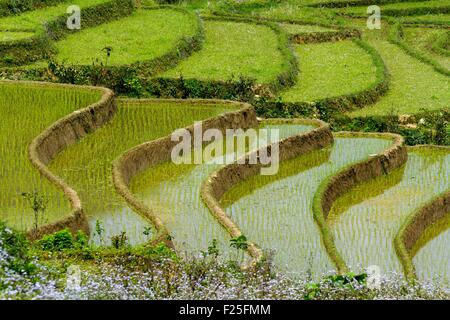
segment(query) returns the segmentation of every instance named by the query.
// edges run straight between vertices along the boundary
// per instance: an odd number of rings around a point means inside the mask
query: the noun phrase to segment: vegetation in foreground
[[[409,284],[393,274],[390,280],[383,278],[379,287],[371,289],[366,274],[327,275],[319,282],[310,281],[307,274],[300,278],[292,278],[274,271],[269,261],[260,264],[254,268],[242,270],[236,261],[224,261],[214,242],[203,252],[197,256],[181,257],[162,244],[154,246],[128,247],[125,242],[120,247],[93,247],[88,245],[86,236],[80,233],[73,236],[66,230],[47,236],[32,245],[27,242],[24,235],[8,228],[2,223],[0,227],[0,299],[7,299],[302,299],[450,299],[450,292],[430,284]],[[243,246],[235,246],[240,251]],[[79,273],[81,281],[76,280]]]

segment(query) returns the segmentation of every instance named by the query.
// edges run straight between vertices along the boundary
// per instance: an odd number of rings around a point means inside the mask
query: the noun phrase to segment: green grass
[[[316,25],[290,24],[292,23],[280,23],[279,25],[287,32],[290,34],[314,33],[335,31],[335,29],[328,28]]]
[[[2,165],[0,167],[0,220],[6,221],[9,225],[22,230],[29,229],[33,224],[33,212],[20,195],[20,193],[37,191],[47,197],[49,201],[45,219],[50,222],[63,218],[70,212],[69,204],[63,193],[41,176],[35,168],[31,165],[27,155],[27,148],[31,141],[54,122],[77,109],[83,108],[100,99],[100,92],[86,89],[72,89],[53,87],[44,87],[20,84],[8,84],[0,83],[0,156]]]
[[[323,180],[349,165],[363,160],[372,154],[381,152],[392,142],[384,139],[348,138],[336,138],[333,147],[314,152],[305,156],[281,163],[279,174],[272,176],[255,176],[237,185],[223,196],[222,204],[226,207],[226,212],[237,224],[248,238],[265,249],[274,251],[274,263],[277,268],[287,272],[298,273],[311,272],[315,279],[335,268],[328,256],[322,242],[319,230],[313,218],[312,206],[315,193]]]
[[[402,273],[403,269],[394,249],[393,241],[399,229],[407,217],[434,197],[447,190],[450,185],[450,153],[446,151],[440,151],[423,149],[409,152],[406,167],[397,170],[392,173],[362,184],[356,187],[341,197],[335,202],[328,218],[328,222],[334,235],[337,250],[341,253],[343,258],[352,269],[365,268],[371,265],[376,265],[380,267],[383,274],[390,272]],[[442,268],[445,266],[436,266],[438,260],[429,260],[422,265],[431,268]],[[440,254],[435,251],[434,256]]]
[[[284,62],[281,51],[278,48],[279,45],[277,36],[273,30],[266,26],[260,25],[236,22],[214,21],[205,21],[206,39],[203,49],[182,62],[175,68],[163,74],[162,77],[177,77],[181,74],[186,78],[194,78],[202,80],[227,80],[233,77],[244,76],[256,79],[260,83],[267,83],[273,81],[276,77],[283,69]]]
[[[404,38],[408,44],[418,51],[439,63],[443,67],[450,71],[450,50],[448,56],[444,56],[434,52],[432,47],[434,41],[436,41],[437,37],[444,36],[449,31],[444,29],[426,28],[404,28]]]
[[[306,0],[305,3],[310,4],[310,3],[313,4],[321,3],[325,4],[330,3],[343,3],[354,2],[358,5],[360,3],[364,1],[364,0],[357,1],[353,0]],[[384,2],[395,3],[400,3],[404,1],[411,1],[409,0],[388,0]],[[303,0],[287,0],[290,2],[294,3],[298,3],[300,4],[304,2]],[[417,0],[417,2],[426,2],[430,0],[428,0]],[[349,6],[353,6],[355,5],[351,5]]]
[[[254,15],[265,18],[284,20],[290,20],[307,22],[322,23],[326,23],[333,22],[336,17],[336,13],[329,9],[313,8],[306,7],[302,6],[297,3],[290,3],[290,1],[285,2],[280,2],[269,7],[256,9],[252,11],[252,15]]]
[[[373,32],[370,36],[369,42],[380,54],[384,60],[388,68],[391,75],[391,80],[390,89],[377,103],[357,111],[350,113],[351,116],[362,116],[385,115],[392,111],[401,114],[412,114],[420,112],[423,109],[431,111],[438,110],[448,107],[450,99],[450,78],[438,73],[430,66],[412,57],[396,45],[392,44],[385,40],[376,38],[377,32]]]
[[[408,2],[403,2],[388,4],[381,4],[380,6],[382,16],[384,10],[401,10],[406,9],[425,8],[429,8],[448,7],[449,5],[447,1],[443,0],[432,0],[430,1]],[[360,16],[368,16],[367,11],[367,5],[363,6],[357,6],[353,7],[336,9],[337,11],[342,12],[354,14]]]
[[[130,16],[114,22],[108,23],[73,34],[55,44],[58,51],[57,60],[68,64],[83,65],[89,65],[96,61],[105,63],[106,53],[102,49],[106,47],[112,47],[111,56],[108,60],[108,65],[122,65],[151,60],[171,50],[183,36],[192,36],[196,29],[197,21],[195,17],[182,12],[168,9],[160,10],[138,10]]]
[[[181,250],[195,253],[206,249],[213,239],[217,239],[222,252],[229,252],[229,236],[225,229],[216,221],[200,197],[200,189],[202,182],[215,170],[222,165],[208,162],[198,165],[179,165],[169,162],[150,168],[138,176],[132,181],[131,188],[138,198],[150,208],[154,208],[168,228],[177,248]],[[280,128],[280,138],[287,137],[297,133],[310,130],[312,126],[298,125],[263,125],[262,128]],[[227,157],[237,158],[237,154],[232,151],[226,154]]]
[[[78,5],[81,9],[103,3],[107,2],[107,0],[71,0],[59,5],[47,7],[38,10],[26,12],[21,14],[0,18],[0,30],[28,30],[26,31],[32,30],[35,32],[44,32],[44,23],[52,20],[60,16],[65,16],[68,6],[73,5]]]
[[[14,32],[0,31],[0,42],[7,42],[20,40],[32,37],[34,34],[35,33],[27,32],[18,32],[20,31]]]
[[[427,15],[422,15],[406,17],[402,17],[401,20],[403,22],[435,22],[450,25],[450,14],[429,14]]]
[[[110,237],[125,230],[132,244],[142,243],[150,239],[143,235],[144,227],[151,224],[129,208],[123,199],[116,192],[112,182],[112,162],[125,151],[141,143],[153,140],[170,134],[176,129],[190,125],[196,120],[200,120],[214,116],[231,109],[229,106],[212,104],[196,105],[159,102],[140,104],[131,103],[121,103],[117,114],[109,124],[64,150],[50,165],[51,170],[63,178],[78,192],[91,226],[91,230],[95,230],[95,223],[97,219],[103,222],[105,229],[105,240],[109,245]],[[95,237],[93,241],[99,241]]]
[[[341,41],[339,42],[302,45],[295,46],[299,58],[300,68],[300,72],[297,83],[292,87],[288,89],[281,94],[282,99],[288,102],[311,101],[353,93],[366,89],[376,81],[376,67],[373,63],[371,56],[354,42],[350,41]]]

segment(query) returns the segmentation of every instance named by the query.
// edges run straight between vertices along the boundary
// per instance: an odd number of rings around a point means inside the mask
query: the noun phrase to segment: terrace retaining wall
[[[232,221],[221,206],[220,201],[223,195],[235,185],[257,174],[263,165],[259,164],[249,164],[249,160],[254,154],[259,155],[261,150],[267,149],[267,154],[271,154],[272,145],[260,149],[252,152],[244,156],[245,162],[236,162],[221,168],[211,175],[207,180],[203,182],[201,189],[201,197],[210,210],[213,215],[221,224],[233,238],[238,237],[243,234],[238,226]],[[280,119],[267,122],[275,122],[312,124],[318,127],[308,132],[292,136],[279,142],[279,157],[280,161],[284,161],[330,145],[333,141],[333,137],[328,124],[319,120],[294,120]],[[247,250],[255,263],[262,260],[263,256],[262,250],[255,243],[249,242]]]
[[[400,135],[387,133],[364,133],[342,132],[335,135],[345,137],[390,138],[393,140],[393,144],[387,149],[383,153],[377,154],[364,161],[348,166],[333,176],[323,181],[315,195],[313,205],[313,211],[315,220],[319,226],[325,247],[330,257],[336,265],[339,273],[344,273],[348,271],[346,264],[340,255],[336,248],[333,237],[328,227],[326,220],[334,202],[341,196],[359,184],[370,180],[388,173],[405,164],[407,160],[407,150],[404,144],[404,139]]]
[[[78,88],[83,88],[101,91],[103,94],[101,100],[83,109],[78,110],[59,120],[48,128],[32,141],[28,149],[28,157],[34,167],[46,178],[64,192],[70,203],[72,211],[67,217],[56,222],[44,225],[36,230],[29,231],[27,235],[30,240],[36,240],[47,234],[52,233],[67,228],[73,232],[80,230],[89,235],[89,227],[77,192],[62,179],[51,172],[47,166],[55,157],[59,153],[64,149],[105,124],[113,117],[117,108],[114,99],[114,94],[110,89],[95,87],[85,87],[69,85],[50,84],[35,82],[19,82],[45,87],[60,87],[69,89]]]
[[[427,228],[440,220],[450,213],[450,189],[442,194],[436,197],[410,215],[398,232],[394,241],[395,248],[398,255],[403,266],[404,272],[408,280],[412,281],[416,279],[415,267],[412,261],[412,251],[415,245]],[[411,149],[425,148],[434,148],[445,149],[450,152],[450,147],[434,146],[416,146]]]
[[[151,221],[156,229],[157,233],[152,242],[155,243],[164,242],[170,247],[174,248],[170,235],[166,227],[153,208],[148,207],[134,196],[129,187],[131,179],[148,168],[171,160],[171,154],[172,150],[179,142],[171,140],[171,135],[142,144],[131,149],[126,152],[113,163],[113,180],[116,190],[135,211]],[[152,99],[143,101],[166,102],[173,102],[191,104],[228,104],[231,106],[240,106],[241,110],[225,113],[219,116],[208,119],[202,122],[203,131],[212,128],[220,129],[223,133],[227,129],[245,129],[253,127],[258,123],[254,109],[249,104],[219,100],[198,100]],[[194,126],[190,126],[186,128],[193,136]]]

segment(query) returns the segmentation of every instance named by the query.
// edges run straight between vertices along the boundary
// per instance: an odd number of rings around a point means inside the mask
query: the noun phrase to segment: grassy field
[[[397,257],[393,244],[394,238],[402,224],[409,215],[449,187],[450,183],[450,152],[422,149],[409,152],[407,166],[392,173],[362,184],[354,188],[336,201],[330,213],[328,220],[334,234],[337,249],[351,268],[358,271],[371,265],[376,265],[380,267],[383,274],[390,272],[402,273],[403,269]],[[438,262],[429,260],[426,265],[431,267]]]
[[[448,56],[443,55],[433,50],[433,45],[437,38],[445,36],[449,31],[444,29],[420,28],[404,28],[404,38],[409,45],[423,54],[436,61],[443,67],[450,71],[450,50]]]
[[[112,122],[62,152],[51,164],[50,169],[65,179],[79,194],[86,213],[89,218],[91,227],[93,231],[97,220],[101,221],[105,228],[104,240],[109,242],[110,237],[126,230],[131,244],[146,242],[150,238],[143,235],[144,228],[150,224],[129,208],[124,201],[116,192],[112,182],[112,162],[125,151],[141,143],[153,140],[172,133],[176,129],[190,125],[196,120],[202,120],[219,114],[231,108],[228,106],[207,104],[203,105],[188,105],[173,103],[122,103]]]
[[[72,0],[61,4],[23,13],[18,15],[9,16],[0,18],[0,30],[24,30],[37,32],[41,32],[45,30],[44,24],[60,16],[65,16],[67,8],[71,5],[78,5],[81,9],[103,3],[107,2],[107,0]]]
[[[25,32],[15,31],[17,32],[11,31],[12,32],[6,31],[0,31],[0,42],[8,42],[13,41],[20,40],[32,37],[35,34],[30,32]]]
[[[279,269],[293,274],[311,272],[313,277],[317,278],[328,271],[333,270],[334,266],[327,254],[322,242],[319,230],[313,218],[312,203],[315,194],[321,182],[329,176],[335,174],[342,168],[365,159],[372,154],[382,152],[392,142],[382,139],[350,138],[337,138],[331,150],[327,149],[321,150],[305,156],[281,163],[279,174],[272,176],[255,176],[239,184],[224,195],[222,203],[226,208],[226,212],[236,222],[247,237],[265,249],[273,252],[275,266]]]
[[[431,1],[408,2],[410,1],[404,2],[393,3],[387,4],[383,4],[379,5],[381,10],[381,14],[383,15],[383,11],[400,10],[410,9],[425,8],[431,8],[448,7],[449,5],[446,0],[430,0]],[[367,16],[367,5],[362,6],[358,6],[346,8],[336,9],[337,11],[342,12],[353,14],[359,16]]]
[[[112,48],[111,56],[107,61],[107,65],[123,65],[138,62],[148,61],[162,55],[176,46],[177,42],[185,36],[192,36],[196,29],[197,21],[195,17],[182,12],[168,9],[159,10],[138,10],[130,16],[120,20],[83,30],[77,34],[73,34],[55,44],[58,51],[57,60],[68,64],[83,65],[89,65],[97,61],[105,63],[106,53],[103,49],[107,47]]]
[[[0,220],[6,221],[10,225],[21,230],[30,229],[33,225],[34,219],[32,210],[20,193],[37,191],[49,200],[48,207],[44,218],[48,223],[62,218],[70,212],[69,204],[62,192],[48,182],[45,178],[41,177],[35,168],[31,166],[27,155],[29,143],[46,128],[62,117],[78,109],[83,108],[100,99],[100,92],[84,89],[67,90],[60,87],[43,87],[31,85],[21,85],[0,83],[0,156],[2,164],[0,168]]]
[[[286,20],[291,20],[309,22],[323,23],[327,23],[335,21],[336,17],[336,13],[329,9],[311,8],[299,5],[298,3],[290,3],[290,1],[285,2],[280,2],[272,6],[254,9],[251,13],[253,15],[265,18],[273,19]]]
[[[428,110],[439,110],[448,106],[450,99],[450,78],[438,73],[430,66],[410,56],[397,46],[388,42],[385,40],[376,38],[377,33],[370,35],[369,43],[376,48],[384,60],[388,68],[391,75],[390,91],[376,103],[360,110],[349,113],[353,116],[385,115],[392,111],[402,114],[411,114],[419,112],[423,109]]]
[[[203,181],[214,171],[222,165],[213,163],[215,156],[211,158],[200,165],[177,165],[171,162],[163,164],[150,168],[135,178],[132,182],[132,190],[148,207],[156,209],[161,218],[168,228],[176,246],[183,251],[194,253],[204,250],[210,245],[213,239],[217,239],[219,247],[222,253],[229,253],[229,236],[226,231],[215,219],[201,199],[200,194],[200,188]],[[264,129],[275,128],[280,129],[280,138],[287,137],[300,132],[311,130],[312,126],[298,125],[261,125]],[[235,159],[243,155],[232,151],[225,155]]]
[[[411,16],[402,17],[399,19],[403,22],[435,22],[450,25],[450,14],[427,14],[429,15],[425,15]]]
[[[292,23],[280,23],[279,25],[287,32],[290,34],[314,33],[336,31],[333,29],[324,27],[316,25],[290,24]]]
[[[175,68],[163,74],[162,77],[177,77],[181,75],[186,78],[194,78],[204,80],[226,80],[233,77],[244,76],[253,78],[262,83],[266,83],[275,79],[278,73],[282,72],[284,61],[280,51],[277,36],[270,28],[265,26],[245,23],[217,21],[205,21],[206,39],[203,49],[186,60],[182,62]]]
[[[296,45],[296,51],[299,57],[300,73],[296,84],[282,93],[281,96],[283,100],[288,102],[311,101],[353,93],[366,89],[376,81],[376,66],[373,64],[371,56],[355,43],[351,41],[339,41],[341,42],[304,45]]]

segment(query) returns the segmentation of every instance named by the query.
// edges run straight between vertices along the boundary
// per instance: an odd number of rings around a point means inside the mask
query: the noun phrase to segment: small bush
[[[150,246],[144,247],[142,254],[146,257],[156,261],[167,259],[175,261],[177,260],[177,256],[175,251],[168,247],[165,243],[161,242],[155,246]]]
[[[19,273],[31,273],[35,270],[35,266],[32,262],[32,260],[29,254],[29,244],[24,234],[16,231],[7,227],[3,222],[0,222],[0,249],[5,251],[8,255],[7,260],[2,263],[6,263],[9,269],[11,269]]]
[[[121,249],[127,246],[128,238],[126,235],[126,232],[123,232],[118,235],[112,236],[111,238],[111,242],[112,246],[116,249]]]
[[[86,235],[79,230],[76,234],[74,238],[71,233],[68,229],[65,229],[50,235],[45,235],[42,239],[37,242],[38,246],[41,250],[48,251],[61,251],[71,249],[80,249],[85,248],[88,244],[88,239]]]

